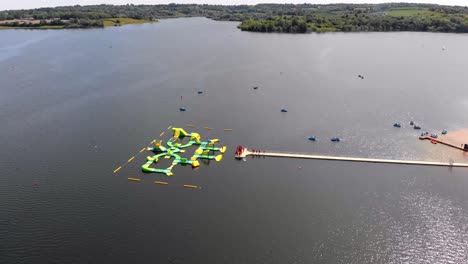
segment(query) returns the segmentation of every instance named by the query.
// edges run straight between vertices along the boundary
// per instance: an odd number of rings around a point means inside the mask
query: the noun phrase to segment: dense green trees
[[[378,15],[366,15],[362,14],[357,16],[345,16],[337,18],[327,18],[319,15],[315,16],[277,16],[262,20],[257,20],[251,19],[243,21],[239,26],[240,30],[263,32],[285,32],[292,33],[315,32],[338,31],[348,32],[365,31],[418,31],[423,32],[427,31],[436,32],[451,32],[468,33],[468,21],[467,17],[455,16],[443,17],[445,16],[414,16],[398,17]]]
[[[249,19],[242,22],[239,26],[240,30],[263,32],[286,32],[291,33],[314,32],[339,31],[347,32],[364,31],[411,31],[452,32],[468,33],[468,7],[461,7],[443,6],[424,4],[415,4],[398,3],[394,4],[362,5],[339,4],[335,5],[316,6],[314,10],[310,8],[296,8],[296,14],[284,12],[280,15],[269,16],[265,18]]]
[[[11,22],[5,25],[23,27],[33,27],[43,25],[62,25],[66,27],[102,27],[104,19],[123,17],[130,18],[152,20],[159,18],[194,16],[202,16],[217,20],[240,21],[239,29],[248,31],[297,33],[314,32],[339,31],[349,32],[356,31],[423,31],[446,32],[468,32],[468,7],[431,5],[427,4],[390,3],[386,4],[332,4],[326,5],[304,4],[295,5],[291,4],[260,4],[253,6],[244,5],[234,6],[182,4],[156,5],[128,5],[116,6],[112,5],[74,6],[25,10],[0,11],[0,20],[27,19],[34,19],[43,21],[40,25],[27,23]]]

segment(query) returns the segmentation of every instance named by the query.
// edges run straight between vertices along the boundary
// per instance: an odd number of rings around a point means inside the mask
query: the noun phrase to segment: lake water
[[[417,140],[418,132],[407,125],[411,119],[429,132],[454,131],[468,127],[468,92],[466,81],[468,35],[421,33],[343,33],[298,35],[249,33],[238,31],[237,23],[212,21],[202,18],[163,20],[159,23],[100,29],[43,31],[17,30],[0,30],[0,238],[0,263],[412,263],[468,263],[468,173],[467,169],[272,158],[249,158],[245,161],[235,161],[233,153],[237,145],[264,150],[378,158],[468,162],[468,158],[458,151]],[[229,149],[220,163],[203,164],[198,170],[180,166],[174,168],[174,176],[143,174],[139,167],[148,153],[139,156],[116,174],[111,173],[171,125],[188,128],[193,123],[204,138],[218,138]],[[203,187],[198,190],[183,189],[182,184],[194,184]],[[153,180],[168,181],[168,186],[154,185]],[[126,177],[142,178],[142,183],[129,182]],[[329,138],[339,136],[343,142],[331,143]],[[393,128],[393,122],[402,122],[402,128]],[[317,142],[308,141],[307,136],[317,136]],[[289,113],[281,113],[280,108],[287,108]],[[202,130],[205,125],[214,130]]]

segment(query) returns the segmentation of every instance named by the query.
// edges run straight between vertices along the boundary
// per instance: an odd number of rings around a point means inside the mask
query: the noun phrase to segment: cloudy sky
[[[272,3],[313,3],[317,4],[332,3],[371,3],[394,2],[432,3],[448,5],[457,5],[468,6],[468,0],[396,0],[398,1],[390,0],[331,0],[255,0],[0,0],[0,10],[17,9],[27,9],[41,7],[75,5],[83,5],[100,4],[104,3],[109,4],[125,4],[129,3],[138,4],[157,4],[180,3],[195,3],[218,4],[230,4],[234,5],[243,4]]]

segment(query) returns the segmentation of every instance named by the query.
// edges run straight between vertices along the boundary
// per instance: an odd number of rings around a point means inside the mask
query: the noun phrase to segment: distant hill
[[[182,4],[156,5],[118,5],[69,6],[63,7],[0,11],[0,27],[42,28],[46,27],[59,28],[118,26],[130,23],[138,23],[152,21],[162,18],[185,17],[195,16],[227,21],[240,21],[239,29],[247,31],[296,33],[339,31],[345,32],[366,31],[410,31],[453,32],[468,33],[468,7],[434,5],[428,4],[389,3],[387,4],[332,4],[326,5],[304,4],[259,4],[254,6],[244,5],[234,6]]]

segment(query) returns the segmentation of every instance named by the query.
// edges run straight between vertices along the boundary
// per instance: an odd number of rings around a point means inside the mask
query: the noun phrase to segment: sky
[[[339,3],[371,3],[394,2],[430,3],[449,5],[455,5],[468,6],[468,0],[390,0],[314,0],[238,0],[0,0],[0,10],[23,9],[28,9],[42,7],[64,6],[75,5],[113,4],[117,5],[126,4],[158,4],[181,3],[213,4],[233,5],[246,4],[253,5],[259,3],[311,3],[316,4]]]

